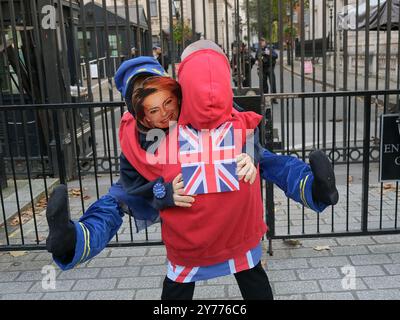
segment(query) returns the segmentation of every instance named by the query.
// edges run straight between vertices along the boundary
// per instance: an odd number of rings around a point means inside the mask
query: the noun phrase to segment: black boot
[[[46,213],[46,216],[49,227],[49,234],[46,240],[46,246],[47,250],[60,260],[64,262],[72,260],[75,251],[76,237],[76,233],[74,225],[70,219],[70,214],[68,196],[68,188],[64,185],[59,185],[54,190],[48,202]]]
[[[314,201],[322,202],[327,205],[334,205],[338,203],[339,197],[335,182],[335,177],[334,173],[333,168],[328,158],[325,153],[320,150],[315,150],[310,155],[310,164],[314,177],[312,188],[312,192]]]

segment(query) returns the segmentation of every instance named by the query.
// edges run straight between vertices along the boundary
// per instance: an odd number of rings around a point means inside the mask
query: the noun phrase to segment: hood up
[[[205,129],[214,129],[231,118],[233,106],[233,94],[231,84],[230,66],[225,56],[211,49],[205,49],[194,52],[184,59],[179,68],[178,78],[181,85],[183,94],[181,112],[178,123],[182,125],[190,125],[198,130]]]

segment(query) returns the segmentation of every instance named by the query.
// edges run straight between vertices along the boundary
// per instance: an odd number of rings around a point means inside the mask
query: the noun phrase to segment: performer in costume
[[[329,162],[318,161],[325,158],[319,153],[312,155],[311,160],[312,172],[309,166],[294,158],[278,156],[263,150],[261,164],[263,177],[275,183],[285,191],[287,195],[319,212],[323,210],[326,206],[336,201],[335,196],[334,177]],[[123,189],[119,187],[117,192],[111,188],[110,193],[99,200],[89,208],[79,222],[73,225],[76,239],[74,256],[70,258],[70,263],[66,264],[58,261],[60,267],[67,269],[96,255],[108,242],[114,236],[122,221],[121,217],[125,211],[140,212],[140,208],[135,209],[137,199],[130,198]],[[67,228],[71,229],[71,225],[65,212],[68,212],[67,205],[66,191],[61,187],[52,195],[48,209],[48,214],[50,229],[50,244],[53,228],[53,236],[55,240],[55,233],[65,233]],[[236,269],[230,269],[229,274],[235,272],[236,278],[241,276],[240,268],[248,268],[258,264],[259,257],[249,249],[246,254],[250,251],[251,260],[247,259],[247,266],[233,264]],[[190,272],[185,276],[185,272],[180,274],[180,279],[176,278],[172,284],[175,285],[179,281],[192,283],[200,278],[202,270],[197,269],[196,274]],[[175,277],[180,257],[175,258],[173,253],[172,263],[170,267],[174,273],[167,279]],[[323,204],[320,200],[324,195],[334,195]],[[151,215],[151,208],[141,209],[145,213]],[[321,195],[317,192],[325,188],[327,192]],[[216,260],[208,259],[210,264],[222,258],[214,258]],[[214,195],[204,195],[205,201]],[[193,268],[197,268],[196,261],[193,261]],[[191,267],[191,263],[186,263],[184,267]],[[328,164],[324,167],[318,167],[323,163]],[[259,235],[264,232],[266,228],[260,230]],[[190,285],[189,295],[194,286]],[[319,160],[313,163],[315,156]],[[123,81],[125,88],[128,81]],[[64,228],[59,227],[62,225],[69,226]],[[127,74],[132,75],[131,69]],[[325,173],[328,173],[329,182]],[[180,77],[185,77],[180,72]],[[197,277],[189,277],[197,274]],[[249,262],[253,260],[253,265]],[[217,276],[223,274],[213,274]]]
[[[47,240],[47,250],[53,254],[55,262],[64,270],[72,269],[76,264],[85,262],[98,254],[108,243],[116,233],[122,223],[122,217],[125,213],[133,214],[137,232],[159,221],[159,210],[164,207],[177,205],[186,206],[193,201],[192,197],[175,194],[171,182],[165,183],[162,177],[149,181],[142,177],[128,162],[122,152],[120,158],[120,180],[110,188],[109,193],[91,205],[77,222],[69,220],[67,191],[65,186],[60,186],[56,189],[49,202],[47,215],[50,231]],[[142,119],[141,110],[132,105],[132,96],[134,87],[140,87],[147,78],[149,84],[154,83],[167,83],[164,87],[164,91],[168,91],[179,100],[181,95],[179,86],[173,79],[169,78],[162,67],[152,57],[140,57],[124,62],[120,67],[115,76],[116,85],[125,98],[130,114],[138,115]],[[154,145],[154,141],[147,141],[145,131],[150,129],[139,123],[140,132],[136,136],[141,148],[147,150]],[[243,174],[245,181],[256,178],[248,169],[248,164],[244,165],[246,158],[242,157],[239,167],[244,169]],[[178,113],[175,112],[173,120],[177,120]],[[167,131],[168,125],[161,128]],[[136,140],[135,135],[131,137]]]

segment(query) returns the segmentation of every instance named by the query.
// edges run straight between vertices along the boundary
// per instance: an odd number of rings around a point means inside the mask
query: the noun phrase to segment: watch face
[[[156,183],[153,187],[153,193],[157,199],[161,199],[165,197],[166,195],[166,191],[165,186],[161,183]]]

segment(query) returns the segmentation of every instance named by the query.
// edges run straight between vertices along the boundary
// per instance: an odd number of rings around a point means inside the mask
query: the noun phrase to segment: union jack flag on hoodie
[[[226,122],[216,129],[198,131],[189,126],[179,126],[179,154],[184,184],[184,192],[188,195],[203,194],[236,191],[240,189],[238,177],[236,173],[237,164],[235,158],[234,132],[232,122]]]

